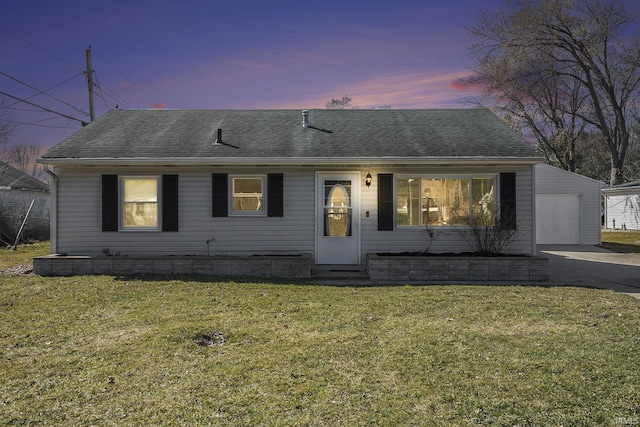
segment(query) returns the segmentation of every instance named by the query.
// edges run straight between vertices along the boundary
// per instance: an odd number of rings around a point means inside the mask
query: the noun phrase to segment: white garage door
[[[536,240],[538,244],[582,244],[582,201],[580,195],[553,194],[538,194],[536,197]]]

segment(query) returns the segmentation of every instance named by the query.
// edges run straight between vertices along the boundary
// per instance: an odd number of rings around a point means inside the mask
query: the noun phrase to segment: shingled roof
[[[60,159],[203,159],[232,161],[251,158],[268,160],[285,159],[361,159],[492,158],[517,158],[533,160],[538,157],[531,145],[487,109],[416,110],[356,110],[309,110],[309,127],[302,127],[302,110],[113,110],[49,150],[43,157],[43,162],[54,163]],[[216,144],[219,129],[221,129],[221,141]]]
[[[49,185],[5,163],[0,161],[0,189],[37,191],[49,192]]]

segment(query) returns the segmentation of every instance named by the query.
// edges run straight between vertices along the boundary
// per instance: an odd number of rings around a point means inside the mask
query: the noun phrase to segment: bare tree
[[[610,169],[609,154],[607,146],[603,143],[601,134],[597,132],[587,132],[582,135],[578,142],[578,155],[580,167],[577,172],[601,181],[607,182],[610,177]],[[625,173],[629,180],[635,180],[640,179],[640,141],[638,133],[640,129],[635,127],[627,149],[626,160]]]
[[[329,109],[345,109],[351,105],[352,98],[347,95],[346,95],[339,99],[333,99],[330,101],[326,103],[326,108]]]
[[[479,61],[475,67],[477,82],[487,83],[487,93],[499,101],[497,106],[515,117],[536,136],[545,155],[571,170],[576,157],[575,144],[580,133],[586,128],[598,129],[609,152],[611,185],[625,180],[625,161],[630,141],[634,103],[640,92],[640,39],[637,34],[637,16],[634,3],[617,0],[513,0],[500,13],[480,15],[479,24],[470,30],[474,41],[472,51]]]
[[[6,105],[6,99],[0,96],[0,160],[9,164],[19,170],[40,180],[47,181],[48,177],[36,161],[41,155],[42,149],[38,146],[26,143],[19,143],[12,141],[11,137],[15,129],[15,125],[11,122]]]
[[[0,160],[1,160],[11,165],[17,169],[40,180],[47,181],[47,176],[44,172],[41,166],[37,163],[37,159],[41,156],[42,148],[31,144],[20,144],[16,143],[6,147],[4,151],[0,153]]]
[[[511,56],[495,56],[478,63],[474,69],[474,75],[468,79],[470,83],[483,88],[483,94],[473,101],[483,105],[488,105],[516,130],[526,136],[535,138],[539,148],[549,163],[570,171],[576,171],[576,141],[587,124],[577,114],[584,108],[585,97],[578,82],[568,78],[548,65],[541,66],[542,61],[527,57],[515,62]]]

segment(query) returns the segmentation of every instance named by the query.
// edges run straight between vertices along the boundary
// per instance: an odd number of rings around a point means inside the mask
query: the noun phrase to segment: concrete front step
[[[369,279],[369,276],[365,269],[359,266],[345,265],[316,265],[311,267],[311,278],[318,279]]]

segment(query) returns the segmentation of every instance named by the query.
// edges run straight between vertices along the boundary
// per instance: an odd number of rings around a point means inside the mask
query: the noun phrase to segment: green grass
[[[640,253],[640,231],[602,231],[602,247],[618,252],[625,253]]]
[[[21,244],[17,246],[16,250],[14,250],[10,247],[8,248],[0,247],[0,269],[11,267],[24,264],[30,264],[33,258],[35,257],[49,254],[50,248],[49,242],[39,242],[32,244]]]
[[[413,425],[439,426],[620,425],[622,421],[638,424],[640,395],[640,301],[624,295],[593,289],[495,286],[415,286],[355,288],[268,283],[244,283],[102,277],[45,278],[29,277],[0,277],[0,425],[301,425],[326,426]]]

